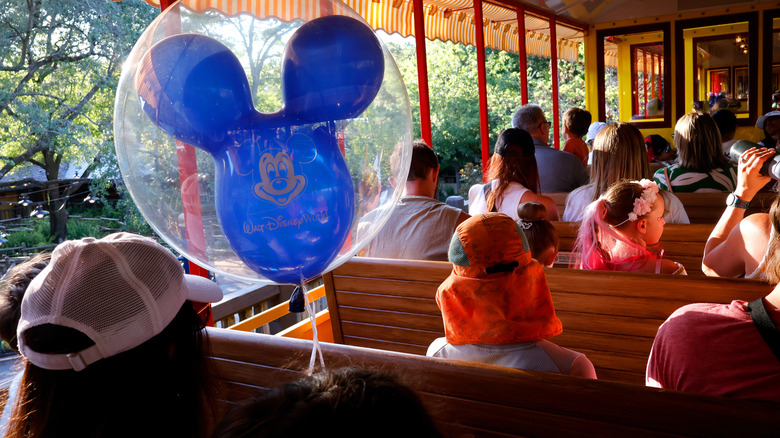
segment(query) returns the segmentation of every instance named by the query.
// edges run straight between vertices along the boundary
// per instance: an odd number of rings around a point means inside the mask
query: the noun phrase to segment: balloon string
[[[302,285],[303,292],[307,313],[308,313],[312,329],[312,333],[313,347],[309,366],[308,375],[312,375],[314,371],[314,367],[318,355],[321,368],[324,369],[325,367],[321,346],[318,339],[318,334],[317,330],[316,317],[313,304],[309,299],[308,292],[308,288],[304,282]]]

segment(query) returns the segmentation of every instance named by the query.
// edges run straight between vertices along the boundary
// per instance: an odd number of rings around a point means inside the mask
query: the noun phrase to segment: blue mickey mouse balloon
[[[385,67],[382,47],[371,29],[353,18],[335,15],[315,19],[297,29],[286,45],[281,64],[283,107],[273,114],[255,111],[249,84],[242,65],[230,49],[212,38],[196,34],[182,34],[165,38],[156,44],[141,58],[134,82],[143,111],[155,125],[177,140],[209,152],[215,162],[215,203],[221,229],[235,254],[251,269],[267,278],[280,283],[300,283],[321,274],[337,255],[352,229],[355,207],[353,181],[338,142],[340,121],[357,117],[372,103],[381,87]]]

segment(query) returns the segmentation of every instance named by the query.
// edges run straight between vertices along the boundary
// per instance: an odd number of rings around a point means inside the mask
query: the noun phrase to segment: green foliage
[[[481,165],[468,162],[463,168],[459,170],[460,189],[458,193],[459,195],[464,197],[464,199],[468,199],[468,190],[474,185],[483,183],[482,171],[482,167]]]
[[[71,218],[68,222],[67,240],[79,239],[85,237],[93,237],[100,238],[110,233],[109,232],[100,230],[101,224],[96,221],[87,221],[75,218]]]
[[[157,14],[157,10],[140,0],[128,0],[120,2],[86,2],[79,0],[42,0],[26,2],[19,0],[0,0],[3,17],[0,23],[0,88],[0,162],[0,179],[18,166],[39,166],[45,170],[47,179],[51,181],[59,179],[59,163],[92,164],[81,177],[86,177],[100,162],[102,157],[113,153],[112,129],[114,96],[123,60],[142,31]],[[49,194],[50,199],[64,199],[69,195],[54,187]],[[56,201],[45,207],[51,211],[59,210],[63,201]],[[52,229],[60,233],[65,229],[52,222]]]
[[[54,243],[54,238],[50,235],[49,230],[50,225],[48,217],[43,219],[25,220],[21,226],[12,231],[6,236],[7,242],[3,244],[3,248],[15,248],[23,246],[27,248],[37,247],[50,245]],[[16,251],[13,255],[17,253],[21,253],[21,251]]]
[[[459,172],[469,162],[481,162],[477,66],[476,51],[475,47],[437,41],[426,41],[431,112],[433,146],[440,158],[443,175],[452,175]],[[519,56],[516,54],[486,49],[486,69],[490,142],[492,146],[501,130],[511,127],[511,115],[521,104]],[[583,107],[585,95],[584,68],[581,55],[580,62],[559,61],[559,106],[561,113],[572,106]],[[527,59],[527,70],[529,101],[541,105],[548,117],[552,118],[551,72],[549,59],[530,55]],[[415,134],[419,134],[419,94],[415,48],[413,42],[402,44],[388,44],[406,84],[412,109]]]

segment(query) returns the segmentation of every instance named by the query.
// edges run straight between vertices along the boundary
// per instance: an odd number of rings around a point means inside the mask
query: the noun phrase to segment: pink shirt
[[[659,329],[652,348],[646,371],[646,385],[717,396],[762,400],[780,403],[780,361],[774,355],[759,333],[745,307],[747,302],[736,300],[727,305],[703,303],[687,305],[675,311]],[[776,326],[780,320],[780,312],[766,307]]]

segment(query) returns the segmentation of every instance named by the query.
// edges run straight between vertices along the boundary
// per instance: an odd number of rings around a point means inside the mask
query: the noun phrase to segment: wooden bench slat
[[[366,324],[347,322],[342,323],[342,329],[345,336],[359,335],[371,338],[377,338],[384,336],[391,338],[397,342],[427,346],[436,338],[442,336],[442,333],[404,328],[392,327],[384,325]]]
[[[341,322],[351,322],[373,324],[384,324],[388,326],[430,331],[443,335],[444,331],[442,319],[440,315],[434,316],[415,313],[394,312],[374,309],[356,308],[344,306],[340,308]]]
[[[400,296],[392,296],[350,292],[338,290],[336,294],[339,303],[343,305],[358,308],[362,307],[399,312],[427,314],[433,316],[440,315],[440,311],[434,299],[430,298],[425,299],[421,298],[407,298]]]
[[[340,266],[338,270],[339,275],[347,276],[377,278],[405,280],[411,281],[441,283],[449,274],[451,270],[451,266],[448,262],[428,261],[421,261],[415,260],[411,265],[409,260],[370,258],[364,258],[365,262],[359,266],[345,264]],[[436,276],[431,276],[431,271],[438,271],[438,268],[443,268],[447,272]]]
[[[564,330],[563,333],[552,338],[550,340],[560,345],[566,345],[577,346],[571,348],[576,350],[585,349],[600,351],[608,351],[611,353],[640,355],[646,363],[654,337],[645,338],[641,337],[616,334],[605,334],[601,333],[569,330]]]
[[[432,282],[413,282],[409,281],[368,278],[360,276],[343,276],[338,276],[334,279],[339,285],[338,290],[347,292],[354,291],[361,292],[368,289],[378,295],[386,295],[401,296],[411,298],[420,298],[429,299],[435,297],[435,292],[442,281]]]
[[[601,422],[573,417],[568,415],[557,415],[553,412],[540,412],[536,410],[522,410],[518,413],[518,408],[501,406],[489,402],[458,399],[453,397],[446,397],[422,394],[421,398],[427,406],[435,406],[435,410],[443,410],[457,419],[454,423],[442,423],[437,425],[444,436],[463,436],[465,431],[479,432],[478,436],[497,436],[501,437],[512,436],[512,431],[532,431],[536,434],[549,435],[587,437],[622,436],[630,437],[649,436],[675,437],[680,435],[653,432],[637,427],[621,425],[605,421]],[[476,426],[487,423],[499,430],[486,430]],[[454,409],[446,408],[455,405]]]
[[[641,318],[618,315],[602,316],[598,314],[592,314],[568,311],[562,311],[556,307],[556,313],[561,320],[565,321],[564,328],[564,333],[569,332],[579,332],[617,334],[652,338],[656,335],[657,329],[665,320],[665,318],[652,319],[646,318]]]
[[[425,356],[428,346],[429,345],[409,344],[404,343],[359,337],[345,336],[345,344],[359,347],[377,349],[410,354]]]

